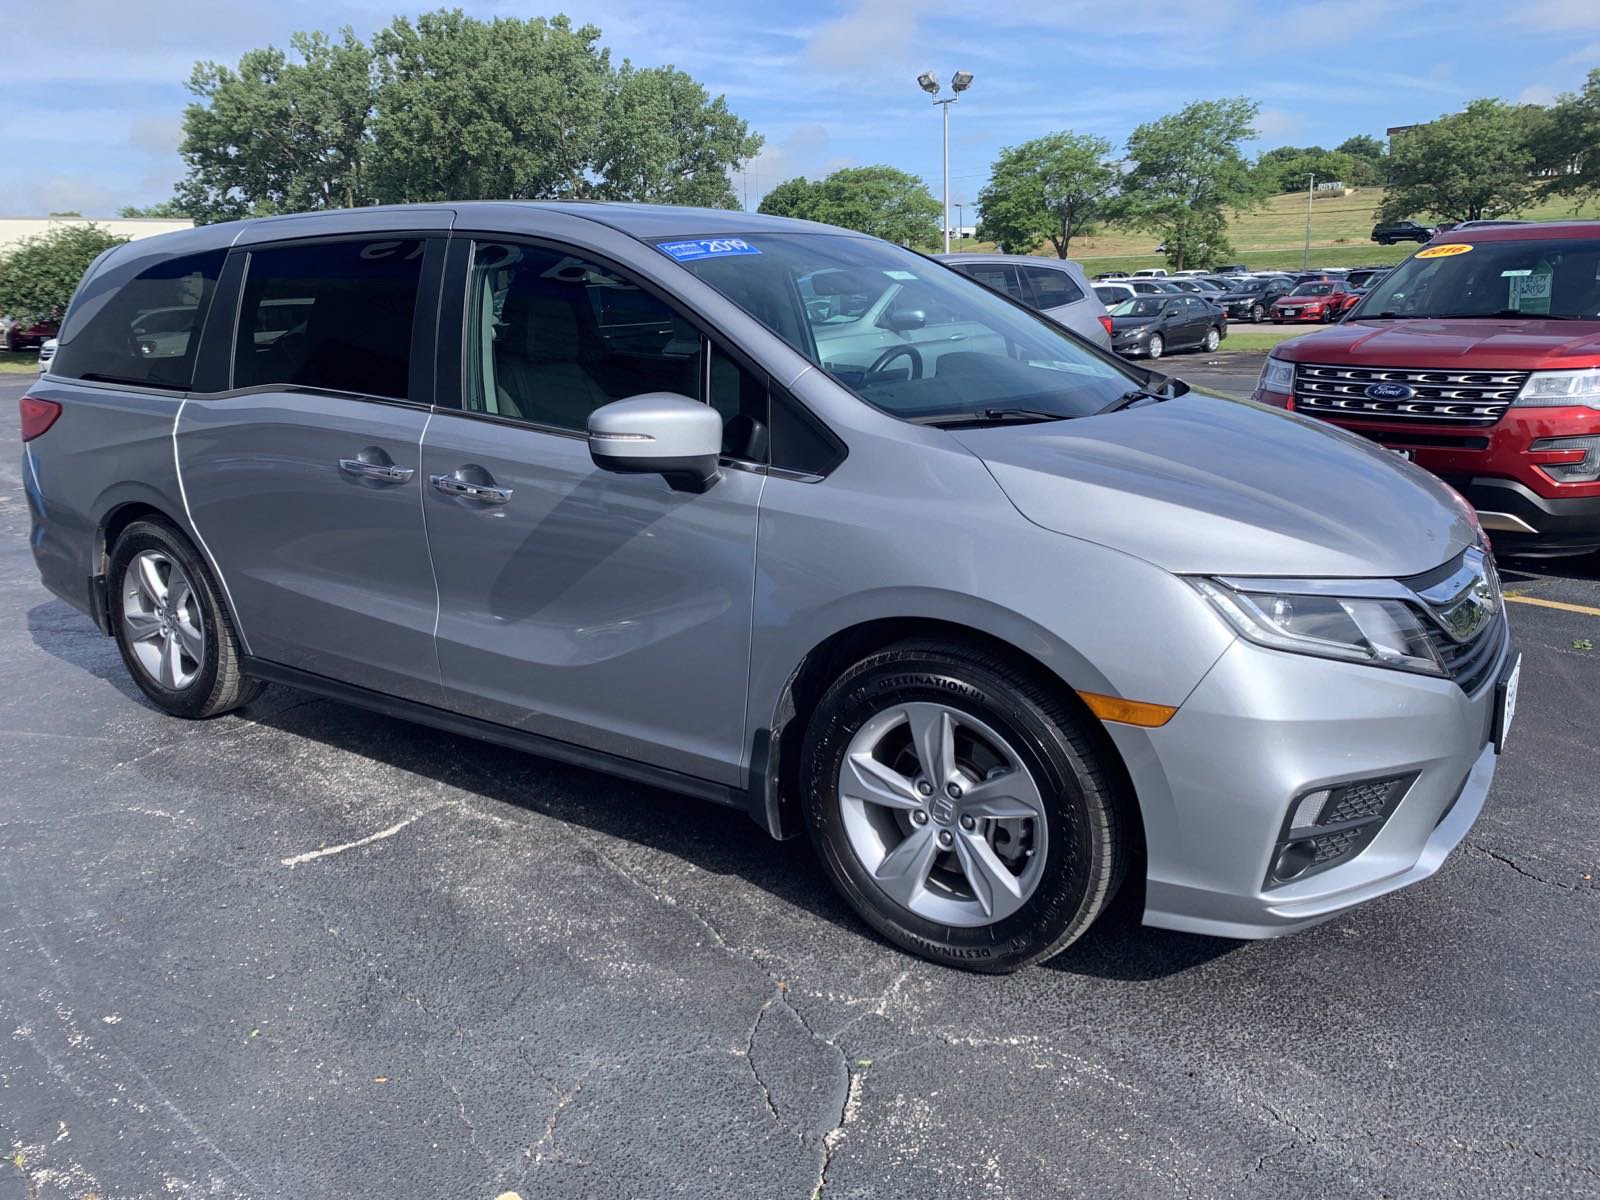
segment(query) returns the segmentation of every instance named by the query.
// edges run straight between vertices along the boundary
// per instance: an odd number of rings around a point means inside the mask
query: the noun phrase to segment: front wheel
[[[1152,334],[1147,344],[1147,354],[1152,359],[1162,358],[1165,348],[1164,338],[1159,334]]]
[[[1009,972],[1058,952],[1080,936],[1106,907],[1123,875],[1127,856],[1120,798],[1078,716],[1035,679],[993,656],[949,642],[909,642],[875,653],[844,672],[823,697],[807,731],[801,766],[806,820],[813,845],[838,891],[873,928],[900,947],[937,963],[992,973]]]
[[[1221,340],[1221,334],[1217,327],[1213,326],[1207,330],[1204,342],[1204,349],[1208,352],[1215,352],[1219,348]]]
[[[207,718],[250,702],[264,686],[242,676],[240,646],[205,564],[180,532],[161,521],[136,521],[120,534],[111,553],[109,598],[114,634],[126,666],[138,686],[153,703],[170,714],[188,718]]]
[[[1250,315],[1250,320],[1254,323],[1258,324],[1263,322],[1266,315],[1266,311],[1262,305],[1254,305],[1251,310]]]

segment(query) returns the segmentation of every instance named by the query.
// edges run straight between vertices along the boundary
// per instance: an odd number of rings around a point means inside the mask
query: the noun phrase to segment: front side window
[[[426,242],[414,238],[307,244],[250,251],[234,351],[233,387],[268,386],[305,387],[399,399],[407,399],[414,316]]]
[[[1139,381],[1049,321],[1011,303],[958,272],[909,251],[875,240],[835,234],[780,233],[728,238],[681,239],[660,244],[660,250],[748,312],[859,397],[893,416],[930,423],[986,418],[1000,409],[1047,417],[1075,417],[1097,412],[1135,387]],[[836,297],[862,309],[857,317],[839,321],[817,299]]]
[[[1520,239],[1431,245],[1374,282],[1364,301],[1354,311],[1354,317],[1479,317],[1595,320],[1600,317],[1600,239]]]
[[[52,374],[86,380],[182,390],[191,387],[195,356],[213,291],[226,253],[218,251],[163,260],[117,286],[114,279],[91,279],[61,334],[58,350],[50,369]],[[105,274],[115,276],[114,264]]]
[[[770,442],[767,382],[701,336],[699,329],[659,297],[611,267],[557,249],[512,243],[480,242],[474,245],[468,292],[466,409],[572,433],[585,431],[592,411],[614,401],[654,392],[667,392],[710,403],[723,418],[726,457],[765,463]]]

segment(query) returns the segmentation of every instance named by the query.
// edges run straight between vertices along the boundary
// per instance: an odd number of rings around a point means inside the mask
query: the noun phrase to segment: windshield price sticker
[[[715,238],[711,239],[689,239],[658,243],[658,248],[679,262],[686,262],[727,256],[758,255],[760,251],[740,238]]]
[[[1418,259],[1429,259],[1449,257],[1469,253],[1474,249],[1473,245],[1456,243],[1428,247],[1418,252],[1414,257]]]

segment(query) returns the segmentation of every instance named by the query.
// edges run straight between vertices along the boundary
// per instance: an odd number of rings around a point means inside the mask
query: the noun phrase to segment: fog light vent
[[[1269,888],[1297,880],[1354,858],[1372,842],[1418,776],[1410,775],[1361,780],[1311,791],[1296,798],[1287,811],[1271,859],[1265,885]]]

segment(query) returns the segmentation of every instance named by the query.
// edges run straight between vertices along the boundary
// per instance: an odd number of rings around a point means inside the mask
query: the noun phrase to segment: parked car
[[[1289,280],[1281,278],[1250,278],[1238,282],[1232,290],[1218,297],[1216,301],[1229,318],[1260,323],[1266,319],[1275,301],[1288,293],[1294,285]]]
[[[1346,277],[1347,284],[1353,289],[1366,290],[1390,271],[1393,267],[1379,267],[1377,268],[1361,268],[1351,270]]]
[[[1172,295],[1185,294],[1185,289],[1177,286],[1176,281],[1143,278],[1112,281],[1096,286],[1096,294],[1108,307],[1136,295]]]
[[[1359,295],[1341,281],[1312,281],[1297,284],[1293,289],[1273,302],[1269,311],[1269,319],[1274,322],[1333,322],[1358,302]]]
[[[38,369],[42,374],[48,370],[59,343],[57,338],[53,337],[44,342],[40,348],[37,361]]]
[[[1371,240],[1379,244],[1387,245],[1402,241],[1414,241],[1420,243],[1426,243],[1439,231],[1435,228],[1407,220],[1375,224],[1371,233]]]
[[[1210,396],[1091,347],[1043,317],[914,252],[840,229],[746,213],[609,203],[498,203],[360,209],[208,225],[112,249],[81,282],[51,368],[19,402],[31,549],[43,582],[109,633],[150,705],[196,719],[248,704],[269,681],[721,802],[778,836],[807,835],[847,905],[897,946],[948,965],[1003,972],[1055,953],[1085,932],[1135,869],[1147,924],[1233,938],[1289,933],[1430,875],[1470,829],[1490,787],[1516,681],[1496,580],[1475,522],[1447,488],[1389,455],[1270,409]],[[143,355],[131,330],[151,309],[192,309],[182,354]],[[263,306],[287,297],[305,317],[263,341]],[[857,324],[887,294],[889,319],[869,336]]]
[[[1138,278],[1163,278],[1168,275],[1168,271],[1164,268],[1144,268],[1133,271],[1133,277]]]
[[[1198,348],[1214,352],[1226,336],[1227,322],[1222,310],[1197,297],[1184,295],[1135,296],[1109,310],[1112,323],[1112,348],[1123,357],[1160,359],[1167,351]]]
[[[1227,275],[1244,274],[1249,273],[1249,268],[1243,264],[1230,264],[1216,268],[1214,273],[1218,275]]]
[[[1600,222],[1572,221],[1456,230],[1417,253],[1375,283],[1339,328],[1292,340],[1276,348],[1263,371],[1256,397],[1331,421],[1411,458],[1449,483],[1471,503],[1503,552],[1534,554],[1583,553],[1600,547]]]
[[[964,253],[938,256],[955,270],[1037,311],[1102,348],[1110,348],[1111,324],[1104,305],[1086,278],[1082,266],[1071,260],[989,254]]]
[[[1126,281],[1109,281],[1102,283],[1097,283],[1093,285],[1094,292],[1108,311],[1115,306],[1139,294]]]
[[[1096,282],[1111,280],[1120,280],[1128,278],[1127,272],[1119,271],[1108,271],[1097,274],[1093,277]]]
[[[1464,221],[1448,227],[1453,230],[1463,230],[1494,226],[1531,224],[1527,220],[1507,218],[1481,219]],[[1440,227],[1441,232],[1444,227]]]
[[[55,322],[46,318],[16,317],[6,317],[0,320],[0,336],[7,351],[16,352],[40,346],[46,340],[56,335],[58,327]]]

